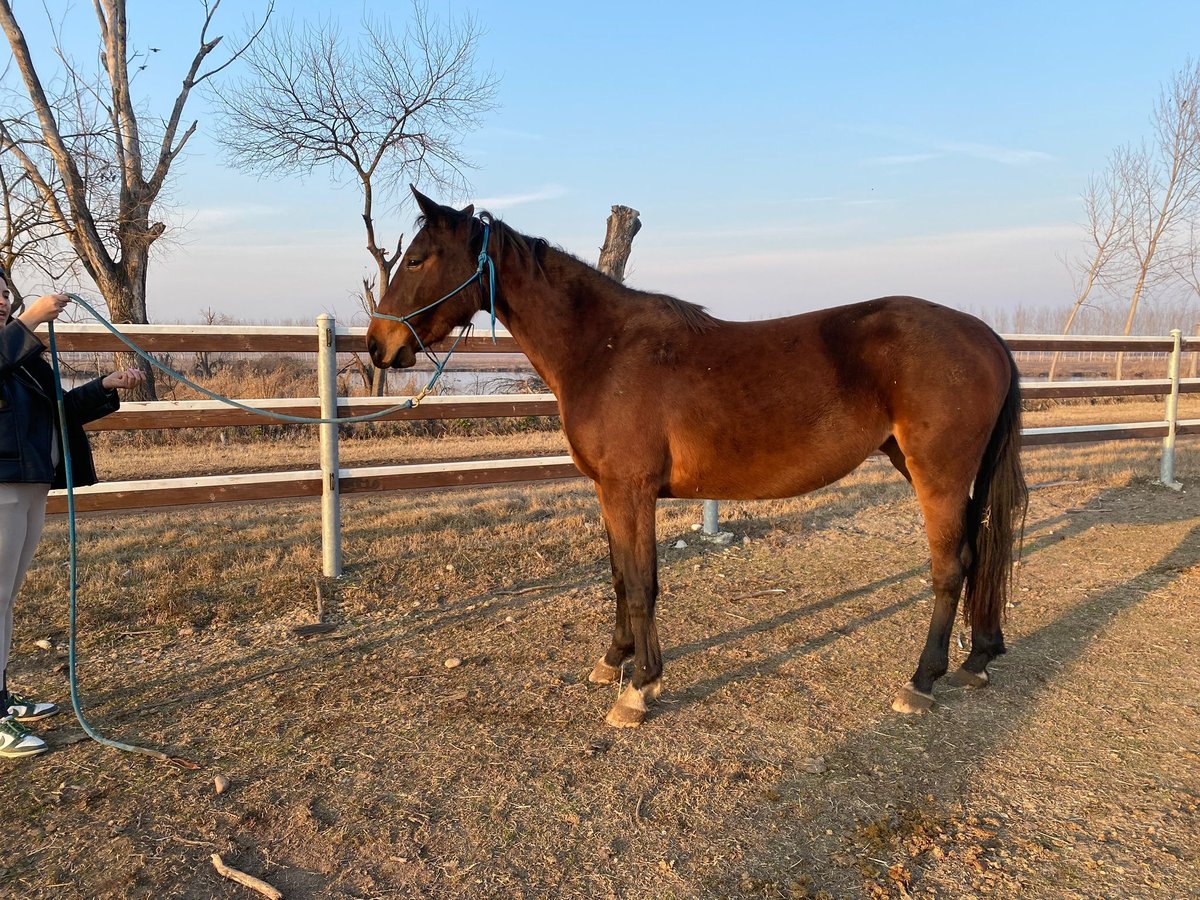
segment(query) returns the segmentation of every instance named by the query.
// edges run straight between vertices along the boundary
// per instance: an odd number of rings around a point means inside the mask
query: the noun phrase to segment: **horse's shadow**
[[[686,702],[703,699],[729,685],[758,674],[774,672],[796,659],[818,651],[866,626],[887,618],[930,598],[928,585],[921,585],[917,590],[903,598],[871,612],[848,620],[827,632],[767,658],[754,661],[671,692],[676,706],[659,708],[654,718],[669,716]],[[835,607],[928,574],[928,563],[923,563],[906,570],[767,618],[665,651],[664,658],[673,660],[766,633]],[[1078,517],[1063,513],[1037,521],[1027,527],[1029,532],[1039,532],[1067,522],[1072,523],[1072,528],[1055,531],[1025,543],[1022,554],[1026,558],[1082,530]]]
[[[920,745],[920,769],[894,772],[890,778],[870,778],[869,801],[874,809],[900,811],[925,805],[943,808],[948,816],[960,816],[964,797],[971,794],[977,776],[1039,707],[1041,696],[1060,682],[1055,676],[1068,672],[1119,614],[1135,609],[1150,594],[1172,589],[1200,559],[1200,527],[1198,523],[1162,556],[1139,573],[1069,608],[1057,618],[1009,643],[1009,654],[992,664],[1000,673],[999,683],[980,693],[960,688],[936,689],[943,713],[919,718],[887,714],[875,717],[824,753],[832,768],[846,767],[838,775],[843,780],[864,775],[862,761],[880,761],[881,748]],[[745,863],[748,868],[772,869],[800,844],[808,847],[814,874],[845,845],[844,832],[825,830],[836,823],[847,824],[810,775],[796,771],[786,774],[773,789],[781,796],[803,796],[810,811],[807,820],[795,820],[792,828],[746,836],[744,845],[753,849]],[[698,699],[749,674],[748,666],[687,688],[677,696]],[[838,636],[830,633],[753,668],[760,672],[826,645]],[[861,625],[914,603],[913,597],[861,619]],[[1164,784],[1164,789],[1195,795],[1194,785]],[[1066,536],[1079,533],[1096,521],[1090,519],[1069,530]],[[1154,519],[1157,525],[1174,521],[1168,511]],[[825,871],[835,881],[846,876],[833,868]],[[1100,706],[1116,698],[1096,697],[1092,702]],[[1043,550],[1047,542],[1038,541],[1031,551]]]

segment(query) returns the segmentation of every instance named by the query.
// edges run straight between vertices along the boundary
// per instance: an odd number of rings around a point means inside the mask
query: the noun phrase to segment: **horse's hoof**
[[[982,672],[976,673],[969,670],[964,667],[960,667],[949,678],[950,683],[970,688],[981,688],[987,686],[990,680],[989,676],[986,670]]]
[[[625,691],[606,716],[606,722],[613,727],[624,728],[638,727],[644,719],[647,711],[643,692],[631,685]]]
[[[595,684],[607,685],[615,683],[618,679],[620,675],[620,667],[612,666],[606,663],[604,657],[601,657],[588,677],[588,681]]]
[[[928,694],[918,691],[912,682],[909,682],[899,691],[892,703],[892,709],[897,712],[908,714],[924,714],[932,708],[935,702],[932,694]]]

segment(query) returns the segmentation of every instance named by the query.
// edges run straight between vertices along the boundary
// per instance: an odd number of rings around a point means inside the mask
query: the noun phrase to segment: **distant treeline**
[[[1060,334],[1070,312],[1069,303],[1059,307],[1030,307],[1019,303],[1013,306],[986,309],[970,308],[965,309],[989,323],[997,332],[1004,334]],[[1167,335],[1174,328],[1180,328],[1185,335],[1195,334],[1200,321],[1200,304],[1191,300],[1162,301],[1141,305],[1132,332],[1137,335]],[[1123,333],[1127,308],[1122,304],[1114,303],[1110,305],[1087,305],[1082,308],[1071,329],[1070,334],[1119,335]]]

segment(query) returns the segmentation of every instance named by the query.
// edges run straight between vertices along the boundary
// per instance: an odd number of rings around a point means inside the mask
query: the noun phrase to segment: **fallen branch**
[[[266,882],[226,865],[219,854],[214,853],[211,857],[212,865],[221,876],[236,882],[273,900],[283,900],[283,893]]]
[[[738,602],[744,600],[766,596],[770,595],[787,593],[787,589],[766,589],[755,592],[741,595],[732,598],[727,602]]]
[[[553,585],[539,586],[529,587],[521,589],[496,591],[493,596],[517,596],[534,592],[547,590],[553,587]]]
[[[336,630],[338,626],[332,623],[317,622],[316,623],[293,626],[291,630],[297,637],[306,637],[318,634],[323,634],[330,633]]]

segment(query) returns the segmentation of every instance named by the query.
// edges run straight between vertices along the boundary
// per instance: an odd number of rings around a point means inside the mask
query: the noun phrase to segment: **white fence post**
[[[1168,364],[1168,375],[1171,385],[1166,401],[1166,418],[1168,430],[1163,442],[1163,450],[1160,469],[1160,479],[1163,486],[1179,491],[1183,486],[1175,480],[1175,450],[1179,392],[1180,387],[1181,349],[1181,329],[1173,329],[1170,333],[1173,345]]]
[[[325,577],[336,577],[342,575],[339,472],[338,427],[336,423],[319,424],[322,483],[322,570]],[[335,419],[338,411],[337,405],[336,324],[333,315],[323,314],[317,317],[318,347],[318,389],[321,419]]]

